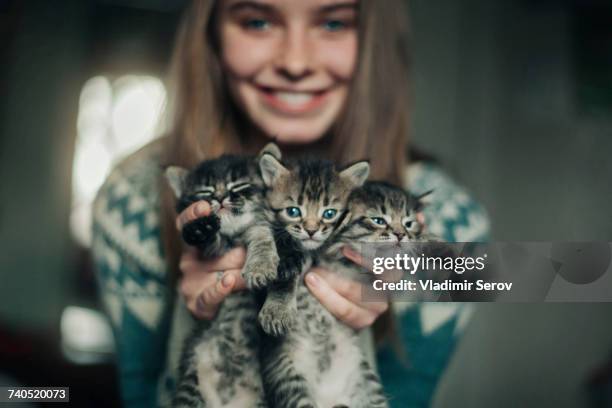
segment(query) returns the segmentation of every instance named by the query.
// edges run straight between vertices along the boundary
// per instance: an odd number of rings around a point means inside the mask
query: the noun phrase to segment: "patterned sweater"
[[[126,407],[150,407],[167,405],[175,383],[177,362],[182,338],[187,330],[181,323],[190,319],[185,307],[175,307],[169,300],[174,289],[168,287],[167,271],[160,235],[158,182],[160,175],[161,142],[155,141],[127,158],[117,165],[99,191],[93,207],[93,239],[92,246],[101,296],[114,330],[120,383],[123,402]],[[467,305],[437,304],[395,305],[400,338],[408,357],[407,363],[396,357],[389,346],[377,350],[378,368],[392,407],[420,407],[429,405],[436,386],[451,356],[459,334],[468,319],[469,311]],[[488,218],[481,206],[461,187],[457,185],[434,164],[416,162],[407,168],[408,187],[416,194],[435,189],[425,212],[428,229],[448,241],[482,241],[487,239],[489,230]]]

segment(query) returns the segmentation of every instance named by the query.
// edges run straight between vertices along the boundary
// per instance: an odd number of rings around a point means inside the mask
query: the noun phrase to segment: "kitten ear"
[[[267,153],[261,156],[259,160],[259,165],[262,177],[264,182],[267,187],[270,187],[275,184],[279,177],[288,173],[289,172],[280,162],[276,157],[271,154]]]
[[[339,175],[342,179],[349,181],[354,187],[358,187],[362,186],[367,179],[369,175],[370,170],[370,166],[368,161],[360,161],[349,166],[340,172]]]
[[[434,190],[432,189],[428,191],[426,191],[426,192],[414,197],[415,203],[414,209],[417,213],[418,212],[422,211],[429,203],[428,197],[432,194]]]
[[[188,170],[184,168],[176,166],[168,166],[165,171],[165,176],[176,197],[180,199],[185,184],[185,180],[188,173]]]
[[[282,159],[282,154],[279,148],[275,143],[271,142],[270,142],[260,151],[258,156],[261,157],[265,154],[269,154],[276,158],[278,160]]]

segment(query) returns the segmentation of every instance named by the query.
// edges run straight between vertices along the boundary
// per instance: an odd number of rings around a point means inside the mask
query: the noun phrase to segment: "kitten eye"
[[[413,221],[408,221],[404,224],[406,228],[411,228],[411,227],[413,223]]]
[[[370,218],[375,224],[380,225],[385,225],[387,224],[385,220],[383,218],[379,217],[372,217]]]
[[[323,212],[322,216],[323,218],[328,220],[332,219],[336,216],[337,212],[337,210],[335,209],[327,209]]]
[[[291,218],[296,218],[301,216],[301,212],[299,208],[295,207],[289,207],[285,209],[287,215]]]
[[[199,199],[203,199],[210,198],[212,194],[212,192],[210,191],[198,191],[193,194],[194,198]]]
[[[231,187],[230,189],[230,193],[236,193],[240,192],[244,190],[247,190],[251,188],[251,184],[249,183],[243,183]]]

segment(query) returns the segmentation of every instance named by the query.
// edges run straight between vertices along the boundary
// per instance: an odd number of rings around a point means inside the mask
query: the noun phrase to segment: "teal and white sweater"
[[[123,402],[126,407],[143,407],[166,406],[174,386],[176,365],[183,337],[191,323],[185,307],[172,307],[167,269],[160,237],[158,181],[160,176],[160,144],[158,140],[136,152],[116,166],[100,190],[94,203],[93,216],[93,248],[101,297],[114,329],[120,382]],[[390,348],[377,350],[377,365],[392,407],[420,407],[429,405],[436,386],[451,356],[459,334],[467,321],[469,312],[465,306],[457,304],[419,304],[410,306],[398,304],[396,310],[400,336],[408,357],[408,363],[401,363]],[[435,165],[427,163],[415,163],[407,169],[409,188],[416,194],[434,189],[425,213],[428,229],[448,241],[483,241],[488,238],[489,226],[487,215],[479,204],[472,199],[466,190],[456,184]]]

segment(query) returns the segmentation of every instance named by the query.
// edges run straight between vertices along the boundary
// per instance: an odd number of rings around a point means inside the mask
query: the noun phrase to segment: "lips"
[[[315,91],[298,91],[282,90],[266,87],[257,87],[266,105],[278,112],[286,114],[303,114],[313,112],[324,103],[329,93],[329,90]]]

